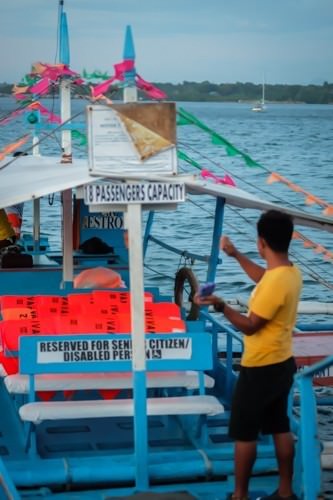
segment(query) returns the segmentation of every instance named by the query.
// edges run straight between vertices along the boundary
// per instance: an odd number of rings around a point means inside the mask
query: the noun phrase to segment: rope
[[[290,253],[295,260],[302,266],[304,273],[312,278],[317,282],[323,286],[328,289],[333,290],[333,284],[324,279],[321,275],[313,271],[313,270],[303,259],[299,254],[294,251]],[[245,235],[250,236],[252,240],[256,240],[255,239],[252,232],[251,235],[249,232],[240,230],[235,226],[231,224],[227,221],[225,221],[225,225],[232,228],[236,233]],[[236,213],[238,217],[244,220],[244,222],[248,225],[253,229],[252,223],[245,217],[235,208],[229,206],[228,208]],[[212,213],[204,207],[201,206],[190,198],[188,199],[191,203],[207,213],[214,219],[214,214]],[[303,268],[305,268],[305,272]]]
[[[45,136],[41,139],[40,139],[34,144],[29,147],[22,152],[26,153],[30,151],[35,147],[39,145],[45,141],[46,139],[50,137],[63,127],[63,125],[64,125],[83,113],[83,111],[80,111],[73,115],[62,123],[49,133],[45,133]],[[19,158],[20,157],[14,157],[6,163],[0,167],[0,170],[3,170]]]
[[[202,449],[197,448],[196,452],[197,451],[200,454],[203,459],[206,470],[206,477],[207,479],[211,479],[213,474],[213,467],[212,462],[209,458],[206,452]]]
[[[210,161],[214,165],[226,172],[227,174],[248,186],[268,196],[274,200],[274,202],[279,201],[288,206],[295,209],[300,210],[299,206],[280,197],[276,195],[272,197],[272,193],[264,189],[257,186],[254,186],[251,182],[247,181],[224,167],[223,167],[217,162],[194,148],[190,145],[185,143],[180,142],[178,143],[186,147],[187,147],[200,156],[204,159]],[[269,170],[268,173],[272,173]]]

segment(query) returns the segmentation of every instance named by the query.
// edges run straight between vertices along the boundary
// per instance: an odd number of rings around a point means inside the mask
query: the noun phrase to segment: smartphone
[[[214,292],[215,288],[215,283],[207,283],[205,284],[200,286],[199,291],[199,296],[203,297],[211,295]]]

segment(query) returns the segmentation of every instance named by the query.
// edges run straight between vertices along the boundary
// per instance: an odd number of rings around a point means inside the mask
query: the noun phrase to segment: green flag
[[[77,130],[72,130],[71,135],[73,139],[75,139],[79,140],[79,145],[82,146],[86,145],[87,143],[87,139],[86,135],[82,133]]]
[[[190,164],[196,168],[197,168],[200,170],[202,170],[202,168],[199,163],[198,163],[187,155],[187,154],[180,150],[177,150],[177,154],[178,158],[185,161]]]

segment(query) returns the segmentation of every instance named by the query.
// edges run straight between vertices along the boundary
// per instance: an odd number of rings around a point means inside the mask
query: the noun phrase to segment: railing
[[[226,369],[225,392],[226,399],[230,401],[231,399],[235,376],[233,368],[233,354],[235,342],[241,345],[240,353],[242,354],[244,342],[241,334],[230,326],[218,321],[207,311],[201,309],[200,315],[200,319],[202,319],[210,321],[212,325],[213,343],[213,348],[215,351],[213,354],[214,359],[218,359],[218,333],[226,333]]]
[[[179,255],[187,259],[191,259],[196,261],[209,262],[210,258],[210,256],[204,256],[186,251],[183,251],[176,248],[172,246],[167,244],[160,240],[152,236],[149,236],[148,239],[163,248],[169,251]],[[223,261],[219,257],[218,261],[218,265],[219,264]]]
[[[321,447],[317,432],[317,414],[316,401],[313,386],[313,376],[333,365],[333,356],[329,356],[323,360],[311,366],[296,374],[294,387],[299,390],[300,406],[300,411],[299,422],[295,423],[295,417],[293,417],[293,423],[296,430],[297,438],[295,466],[295,491],[298,497],[307,500],[313,500],[317,498],[320,492],[321,486]]]

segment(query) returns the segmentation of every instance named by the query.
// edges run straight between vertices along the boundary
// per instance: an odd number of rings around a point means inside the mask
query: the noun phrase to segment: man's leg
[[[279,495],[282,497],[289,497],[292,493],[293,462],[294,456],[294,440],[292,435],[289,431],[288,433],[282,433],[274,434],[273,436],[278,464],[279,470],[279,476],[280,480],[279,487]]]
[[[254,464],[256,457],[256,441],[235,441],[235,484],[234,497],[238,499],[242,499],[247,497],[248,491],[249,482],[251,475],[252,468]]]

